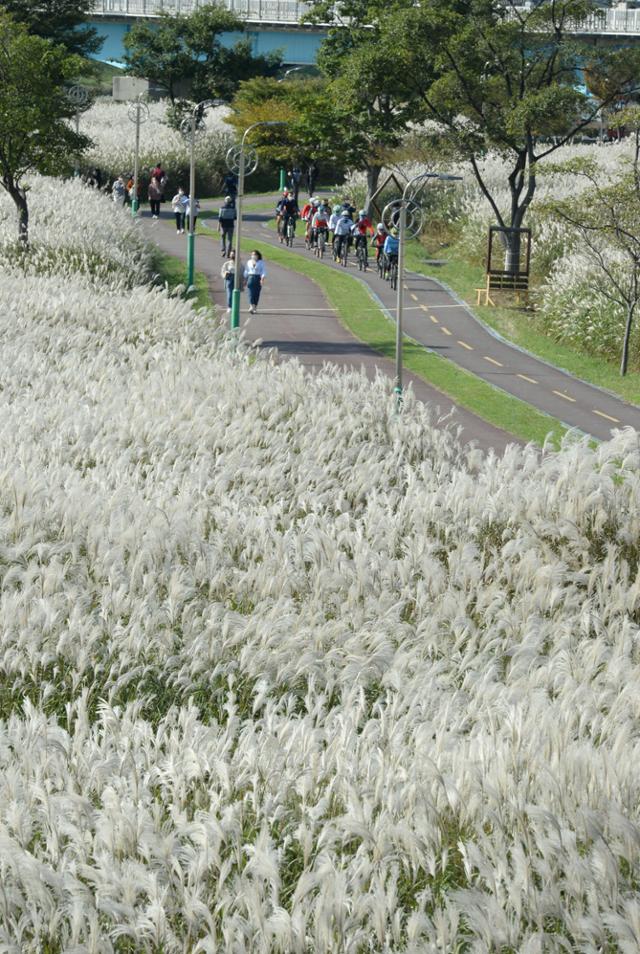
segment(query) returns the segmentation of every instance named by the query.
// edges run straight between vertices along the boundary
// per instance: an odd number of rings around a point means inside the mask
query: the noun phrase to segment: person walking
[[[237,212],[232,195],[226,195],[223,206],[219,209],[218,218],[218,231],[221,235],[221,254],[224,256],[230,253],[232,246],[235,222],[237,217]]]
[[[266,276],[266,268],[261,253],[257,250],[253,250],[250,258],[245,267],[244,272],[248,293],[249,301],[249,312],[255,315],[261,292]]]
[[[293,184],[294,197],[297,204],[298,202],[300,185],[302,177],[302,171],[298,165],[293,167],[291,173],[291,177]]]
[[[231,313],[232,307],[233,293],[235,285],[235,250],[230,250],[228,257],[223,264],[221,271],[221,276],[224,282],[227,305],[227,313]],[[242,274],[242,264],[240,270]]]
[[[112,198],[115,204],[120,206],[124,206],[126,189],[124,178],[121,174],[114,182],[112,188]]]
[[[186,210],[188,203],[188,199],[182,187],[178,187],[178,191],[172,200],[172,210],[175,216],[176,226],[176,233],[181,234],[185,232],[185,226]]]
[[[191,197],[186,195],[187,203],[185,209],[185,220],[187,229],[191,232]],[[195,234],[197,221],[200,210],[200,203],[196,196],[193,201],[193,231]]]
[[[315,160],[311,160],[308,166],[306,175],[307,181],[308,193],[310,198],[312,197],[314,192],[318,174],[318,167]]]
[[[148,187],[148,197],[150,204],[152,219],[159,219],[160,207],[162,193],[159,181],[155,176],[153,176]]]

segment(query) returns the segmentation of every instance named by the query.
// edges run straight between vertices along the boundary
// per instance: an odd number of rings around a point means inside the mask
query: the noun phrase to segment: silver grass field
[[[150,284],[150,255],[136,226],[106,199],[71,184],[34,179],[30,193],[34,250],[28,263],[14,248],[14,211],[4,198],[0,210],[0,951],[15,954],[145,952],[495,954],[636,954],[640,946],[640,442],[630,429],[597,446],[572,436],[560,452],[510,448],[502,458],[459,447],[453,431],[435,427],[436,412],[410,400],[399,417],[382,379],[370,384],[359,372],[306,375],[296,362],[277,364],[232,339],[208,314]]]

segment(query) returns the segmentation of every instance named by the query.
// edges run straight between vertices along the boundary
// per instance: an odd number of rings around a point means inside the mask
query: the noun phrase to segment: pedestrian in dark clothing
[[[230,253],[232,246],[235,222],[237,217],[237,212],[233,199],[231,195],[227,195],[223,205],[219,210],[218,217],[218,231],[221,235],[221,254],[224,256]]]
[[[312,197],[314,192],[318,174],[318,165],[312,160],[309,165],[307,171],[307,185],[309,197]]]
[[[302,173],[301,169],[296,165],[292,170],[291,175],[293,186],[294,196],[296,203],[298,202],[299,190],[302,177]]]

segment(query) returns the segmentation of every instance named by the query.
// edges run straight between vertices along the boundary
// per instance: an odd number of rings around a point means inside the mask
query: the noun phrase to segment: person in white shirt
[[[246,282],[249,300],[249,312],[253,314],[256,312],[261,290],[263,286],[266,275],[266,268],[261,253],[257,250],[253,250],[244,270],[244,275]]]
[[[179,187],[178,191],[172,200],[172,210],[175,214],[177,234],[184,233],[185,229],[185,221],[186,209],[188,205],[188,199],[182,187]]]
[[[185,220],[188,228],[191,229],[190,214],[191,216],[191,201],[190,196],[186,196],[187,201],[185,208]],[[200,209],[200,204],[198,199],[194,197],[194,206],[193,231],[195,234],[197,219]]]

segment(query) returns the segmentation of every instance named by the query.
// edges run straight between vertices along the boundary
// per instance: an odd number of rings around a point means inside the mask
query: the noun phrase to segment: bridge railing
[[[570,21],[569,32],[584,35],[640,35],[640,9],[604,9],[600,12],[596,12],[583,19]],[[519,12],[525,15],[534,7],[536,3],[527,3],[518,8]]]
[[[92,15],[110,16],[154,17],[164,12],[174,14],[190,14],[205,4],[208,0],[94,0]],[[244,19],[277,22],[298,22],[308,10],[307,4],[298,0],[224,0],[224,6]]]

